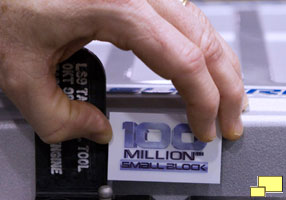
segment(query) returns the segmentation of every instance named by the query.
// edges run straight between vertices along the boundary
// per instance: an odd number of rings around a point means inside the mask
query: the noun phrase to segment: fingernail
[[[217,137],[210,137],[207,136],[198,138],[199,140],[199,141],[207,143],[210,142],[211,142]]]
[[[109,143],[112,138],[112,129],[110,129],[112,128],[108,129],[100,133],[97,133],[92,136],[92,141],[93,141],[100,144],[105,144]]]
[[[202,135],[199,139],[200,141],[205,142],[211,142],[215,139],[217,135],[216,134],[216,128],[215,124],[214,124],[207,133],[207,134]]]
[[[249,101],[247,95],[245,94],[243,101],[243,108],[242,112],[244,112],[248,110],[249,106]]]
[[[207,139],[207,142],[213,142],[211,141],[215,140],[216,136],[217,135],[213,136],[209,136]]]
[[[233,134],[232,133],[233,137],[234,135],[233,140],[239,139],[243,134],[243,124],[241,118],[241,116],[236,124],[235,123]]]

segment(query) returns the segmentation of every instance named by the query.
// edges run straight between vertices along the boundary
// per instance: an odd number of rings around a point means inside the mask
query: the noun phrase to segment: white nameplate
[[[114,134],[112,140],[109,145],[108,172],[108,180],[129,181],[166,182],[191,183],[205,183],[220,184],[221,158],[221,149],[222,143],[221,134],[219,133],[217,138],[212,143],[204,143],[197,140],[193,135],[188,125],[186,116],[182,114],[164,114],[142,113],[128,113],[110,112],[110,119]]]

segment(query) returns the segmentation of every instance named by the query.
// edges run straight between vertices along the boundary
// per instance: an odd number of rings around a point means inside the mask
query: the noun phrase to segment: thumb
[[[45,113],[40,117],[36,119],[32,118],[30,121],[30,116],[34,116],[31,110],[27,117],[31,124],[35,129],[43,141],[47,143],[56,143],[72,139],[77,138],[83,137],[102,144],[108,143],[112,136],[112,130],[109,122],[104,115],[99,109],[92,105],[88,103],[80,101],[70,101],[66,96],[61,90],[60,88],[57,88],[56,96],[49,99],[43,100],[39,100],[38,105],[43,107]],[[48,103],[48,101],[54,99],[54,103]]]
[[[106,143],[112,138],[112,130],[108,120],[100,110],[94,106],[86,102],[71,100],[65,95],[61,88],[57,85],[55,76],[53,72],[54,70],[40,70],[49,68],[42,63],[34,60],[31,62],[16,62],[18,63],[22,63],[21,70],[14,70],[16,67],[9,66],[10,70],[6,74],[5,83],[3,89],[7,95],[15,104],[43,141],[47,143],[56,143],[80,137],[86,138],[102,144]]]

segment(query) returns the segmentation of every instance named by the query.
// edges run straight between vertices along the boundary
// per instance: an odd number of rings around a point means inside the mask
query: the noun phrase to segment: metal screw
[[[105,186],[101,186],[98,191],[99,199],[100,200],[112,200],[113,192],[111,187],[107,185],[103,185]]]

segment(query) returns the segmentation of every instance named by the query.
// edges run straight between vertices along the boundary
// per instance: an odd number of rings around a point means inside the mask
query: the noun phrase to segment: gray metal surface
[[[0,197],[1,200],[27,200],[33,199],[35,192],[35,167],[34,144],[34,136],[33,131],[29,125],[23,120],[15,120],[12,119],[8,120],[0,120],[0,134],[1,138],[0,143]]]
[[[257,186],[257,176],[261,175],[276,176],[285,175],[286,169],[286,159],[282,159],[286,156],[285,144],[286,140],[285,134],[285,128],[273,127],[246,127],[244,137],[237,142],[223,141],[222,163],[221,183],[220,185],[198,184],[185,184],[163,183],[141,183],[127,182],[113,183],[113,188],[115,193],[128,193],[133,192],[137,194],[144,194],[149,193],[154,194],[162,200],[169,196],[169,199],[185,199],[182,197],[191,196],[250,196],[250,186]],[[286,194],[273,195],[273,196],[286,198]],[[181,197],[176,197],[173,195],[180,195]],[[284,178],[284,186],[286,182]]]
[[[221,185],[195,184],[113,182],[112,186],[115,194],[152,194],[158,200],[182,200],[191,195],[216,196],[250,196],[250,187],[257,184],[257,176],[286,176],[286,120],[275,123],[268,123],[259,120],[264,116],[286,117],[286,105],[282,108],[277,107],[275,111],[254,111],[244,114],[246,121],[248,116],[257,116],[257,120],[246,122],[244,135],[242,139],[236,142],[223,141]],[[218,4],[200,5],[210,18],[215,27],[224,35],[226,39],[239,55],[243,66],[244,80],[246,85],[263,86],[286,86],[283,82],[283,71],[286,66],[285,54],[286,50],[286,42],[283,38],[286,34],[286,3],[277,6],[266,3],[261,4],[257,3],[228,3],[226,4]],[[32,130],[9,100],[0,92],[0,200],[34,200],[35,188],[34,135]],[[102,55],[103,49],[90,46],[101,58],[106,68],[109,84],[140,84],[141,79],[138,75],[133,77],[129,67],[141,65],[130,51],[126,53],[114,48],[106,55]],[[144,110],[144,106],[148,105],[148,112],[183,112],[183,103],[176,97],[167,98],[160,96],[132,98],[123,95],[115,98],[109,96],[108,103],[109,110],[125,111]],[[154,80],[160,80],[160,77],[153,74],[145,68],[135,68],[141,73]],[[281,194],[267,194],[267,196],[286,198],[286,193]],[[278,99],[276,104],[285,103],[286,99]],[[276,70],[282,70],[281,75],[277,76]],[[280,37],[265,37],[277,34]],[[269,5],[270,9],[266,10]]]
[[[286,169],[286,150],[285,146],[286,142],[286,127],[281,124],[280,126],[270,127],[263,125],[259,122],[246,125],[244,135],[241,140],[234,142],[224,140],[223,143],[221,185],[195,184],[154,183],[130,182],[113,182],[112,185],[115,194],[152,194],[158,200],[169,199],[178,200],[182,200],[191,195],[216,196],[249,196],[249,186],[256,186],[256,177],[260,175],[277,176],[285,175]],[[34,141],[33,131],[27,123],[23,120],[2,120],[0,124],[0,134],[2,138],[0,141],[0,157],[1,163],[0,180],[0,200],[28,200],[33,198],[35,190],[35,184]],[[286,197],[286,194],[275,194],[271,196]],[[184,112],[181,110],[169,110],[169,112]],[[155,109],[149,109],[153,112],[159,112]],[[2,95],[1,100],[7,101]],[[142,112],[142,108],[137,110]],[[284,178],[284,186],[286,184]]]

